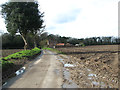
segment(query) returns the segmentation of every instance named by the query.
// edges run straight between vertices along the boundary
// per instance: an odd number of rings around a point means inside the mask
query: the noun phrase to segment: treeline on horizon
[[[51,47],[55,46],[59,43],[64,43],[66,47],[67,46],[76,46],[76,44],[81,45],[79,46],[97,45],[109,45],[118,44],[120,43],[120,39],[119,39],[116,37],[100,37],[82,38],[81,39],[69,37],[63,36],[64,37],[57,35],[49,34],[46,32],[44,32],[46,26],[44,22],[44,12],[41,12],[38,8],[40,5],[36,1],[34,2],[25,2],[21,3],[17,2],[7,2],[1,5],[1,12],[2,18],[4,18],[7,30],[10,33],[2,33],[4,34],[0,35],[0,39],[2,39],[2,49],[15,49],[19,48],[20,49],[24,48],[24,50],[29,49],[36,47],[40,47],[41,48],[46,46]]]
[[[68,37],[62,36],[64,37],[57,35],[49,34],[46,32],[42,33],[41,35],[37,35],[36,39],[37,43],[36,41],[37,47],[43,48],[41,47],[48,46],[48,41],[50,45],[55,45],[59,43],[64,43],[65,45],[69,43],[69,44],[73,46],[77,44],[81,44],[82,46],[95,45],[115,45],[120,44],[120,38],[114,37],[109,37],[111,36],[107,37],[108,36],[104,37],[99,37],[83,38],[78,39],[76,38]],[[0,38],[1,40],[2,38],[2,49],[22,49],[24,46],[24,42],[21,36],[19,35],[12,35],[8,33],[5,33],[1,35]],[[34,44],[32,35],[27,35],[28,46],[29,50],[30,48],[34,48]]]

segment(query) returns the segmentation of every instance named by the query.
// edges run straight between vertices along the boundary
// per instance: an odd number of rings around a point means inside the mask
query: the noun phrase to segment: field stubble
[[[4,50],[0,50],[2,53],[2,57],[5,57],[14,53],[24,50],[25,49],[2,49]]]
[[[86,88],[96,87],[101,88],[99,87],[107,88],[105,87],[114,88],[118,88],[118,71],[120,67],[119,67],[120,65],[118,65],[118,59],[120,56],[118,53],[118,45],[101,45],[99,46],[91,46],[81,47],[57,48],[60,52],[61,51],[67,55],[71,58],[71,62],[70,60],[69,63],[76,64],[76,68],[69,68],[69,69],[71,73],[71,78],[79,87]],[[68,62],[67,60],[66,62]]]

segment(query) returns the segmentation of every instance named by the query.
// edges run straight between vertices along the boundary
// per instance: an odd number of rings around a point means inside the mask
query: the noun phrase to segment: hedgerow
[[[2,66],[2,70],[5,71],[10,68],[12,68],[16,65],[14,65],[14,61],[17,61],[18,59],[22,60],[23,59],[27,59],[32,58],[36,55],[40,53],[41,51],[39,48],[35,47],[34,49],[30,50],[25,50],[18,52],[15,53],[7,56],[8,57],[4,57],[0,58],[0,66]]]
[[[17,59],[28,58],[32,57],[41,51],[40,50],[40,49],[36,47],[34,49],[30,50],[24,50],[13,54],[9,55],[6,57],[0,58],[3,60]]]

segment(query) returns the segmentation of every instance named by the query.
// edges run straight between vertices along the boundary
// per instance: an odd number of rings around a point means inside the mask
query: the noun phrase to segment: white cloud
[[[120,0],[38,0],[40,5],[40,10],[45,12],[45,18],[44,16],[46,27],[46,31],[50,33],[57,34],[64,36],[68,36],[80,38],[96,36],[117,36],[118,34],[118,1]],[[0,28],[0,30],[5,30],[5,26],[2,19],[0,19],[0,24],[2,25]],[[67,22],[60,23],[56,22],[57,20],[60,21],[65,21]],[[78,8],[78,12],[76,16],[74,10],[77,10]],[[63,18],[67,17],[66,18],[66,19]],[[68,19],[67,21],[65,20]],[[64,20],[61,20],[62,19]]]
[[[45,16],[47,27],[55,26],[53,30],[48,28],[47,31],[51,33],[63,35],[61,36],[68,36],[80,38],[83,37],[101,36],[117,36],[118,34],[118,0],[58,0],[49,0],[49,2],[46,1],[48,0],[39,0],[40,3],[41,1],[41,7],[45,12]],[[76,18],[76,20],[72,22],[68,22],[61,24],[62,23],[57,23],[54,21],[55,17],[70,11],[74,9],[72,8],[76,8],[81,9],[81,10],[79,14]],[[71,12],[71,14],[75,14],[73,13]],[[58,19],[62,19],[60,18],[58,17]]]

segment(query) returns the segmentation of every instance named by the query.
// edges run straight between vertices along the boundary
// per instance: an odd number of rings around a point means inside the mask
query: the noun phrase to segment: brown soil
[[[92,87],[101,88],[108,88],[106,87],[113,88],[118,88],[118,55],[119,57],[118,52],[118,45],[102,45],[98,46],[94,46],[78,47],[60,48],[56,48],[66,54],[70,58],[69,60],[64,58],[67,61],[64,61],[71,64],[75,64],[75,67],[68,68],[70,73],[71,73],[71,79],[81,88],[94,88]]]
[[[2,57],[5,57],[12,54],[23,50],[24,49],[2,49],[4,50],[0,50],[1,53],[2,51]]]

